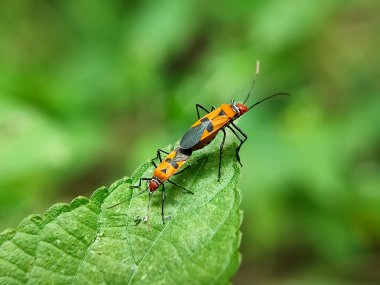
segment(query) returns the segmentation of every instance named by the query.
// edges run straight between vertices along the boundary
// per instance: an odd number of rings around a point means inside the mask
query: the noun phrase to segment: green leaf
[[[135,225],[134,220],[147,214],[148,194],[132,197],[131,183],[135,184],[139,177],[151,177],[153,168],[149,162],[144,163],[130,178],[124,178],[107,187],[96,190],[90,199],[78,197],[69,204],[57,204],[48,209],[43,216],[33,215],[22,221],[17,230],[6,230],[0,236],[0,284],[226,284],[238,268],[240,261],[238,250],[241,235],[239,231],[242,215],[239,209],[240,195],[237,185],[240,175],[240,168],[236,162],[235,153],[236,143],[228,139],[223,153],[222,174],[221,182],[217,182],[218,157],[219,150],[218,141],[200,151],[195,152],[191,158],[192,167],[172,180],[193,191],[193,196],[170,184],[166,184],[165,214],[172,217],[163,225],[161,219],[161,191],[157,191],[152,197],[149,222],[145,222]],[[108,208],[124,199],[128,201],[116,207]]]

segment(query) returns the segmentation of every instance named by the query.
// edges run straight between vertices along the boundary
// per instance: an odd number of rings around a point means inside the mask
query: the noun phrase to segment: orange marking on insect
[[[169,179],[186,163],[190,156],[191,152],[184,153],[180,148],[176,148],[164,158],[160,164],[155,168],[152,179],[149,184],[150,193],[156,191],[159,186],[163,183]]]

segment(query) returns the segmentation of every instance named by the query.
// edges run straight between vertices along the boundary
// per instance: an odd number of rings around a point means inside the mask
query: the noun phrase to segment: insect
[[[203,148],[212,142],[221,130],[223,133],[223,138],[219,148],[218,182],[219,180],[220,182],[221,172],[222,152],[226,136],[225,128],[230,129],[233,134],[237,137],[240,143],[236,149],[236,158],[240,165],[242,165],[239,154],[241,147],[248,138],[246,134],[234,123],[234,121],[257,105],[273,97],[283,95],[289,96],[291,94],[285,93],[277,93],[260,100],[248,108],[245,104],[250,96],[259,73],[259,62],[257,62],[255,79],[253,81],[250,90],[243,103],[235,103],[233,99],[230,104],[223,104],[217,108],[212,107],[210,112],[204,107],[197,103],[196,107],[198,119],[183,136],[179,144],[179,148],[183,150],[188,150],[195,151]],[[199,108],[208,113],[204,116],[200,117]]]
[[[134,197],[142,194],[148,191],[149,196],[147,216],[143,218],[143,220],[149,220],[149,206],[150,200],[154,192],[162,185],[162,204],[161,211],[162,221],[164,224],[166,219],[164,214],[165,194],[165,182],[172,184],[190,194],[194,194],[194,193],[182,186],[169,179],[173,176],[177,175],[190,168],[192,164],[188,164],[184,169],[179,170],[188,160],[192,154],[192,150],[181,149],[179,146],[170,152],[170,153],[158,148],[156,157],[151,160],[151,163],[154,165],[155,169],[151,178],[143,177],[139,178],[139,181],[137,185],[132,185],[131,188],[141,188],[143,181],[148,181],[149,183],[148,188],[144,190],[133,196]],[[124,200],[112,206],[108,208],[114,207],[126,201]],[[155,159],[159,159],[160,163],[159,165],[156,164]],[[167,155],[163,161],[161,154]],[[136,222],[139,223],[142,219],[137,219]]]
[[[235,103],[233,99],[230,104],[223,104],[217,108],[212,107],[210,112],[204,107],[197,103],[196,107],[198,119],[188,130],[181,139],[178,147],[169,153],[158,148],[156,157],[150,161],[154,165],[155,169],[151,178],[141,177],[137,185],[132,185],[131,188],[141,188],[143,181],[149,181],[148,188],[131,197],[134,197],[148,191],[150,201],[154,192],[162,185],[162,203],[161,214],[163,223],[165,223],[164,209],[165,199],[165,182],[172,184],[188,193],[193,194],[194,193],[169,179],[172,177],[179,174],[191,167],[191,163],[181,170],[180,169],[189,159],[192,154],[192,152],[203,148],[212,142],[221,130],[223,133],[223,138],[219,148],[218,182],[220,181],[221,173],[222,152],[226,137],[226,128],[230,129],[233,134],[237,137],[240,143],[236,149],[236,158],[241,166],[239,153],[242,146],[248,137],[234,122],[238,118],[259,104],[273,97],[283,95],[291,95],[287,93],[276,93],[261,100],[248,107],[245,104],[249,99],[259,73],[259,62],[257,62],[256,69],[256,74],[249,91],[243,103]],[[208,113],[200,118],[200,109]],[[144,220],[149,220],[149,201],[148,204],[148,213]],[[158,166],[155,162],[155,159],[159,159],[160,163]],[[162,154],[167,155],[163,161]],[[110,207],[117,206],[125,201],[119,203]]]

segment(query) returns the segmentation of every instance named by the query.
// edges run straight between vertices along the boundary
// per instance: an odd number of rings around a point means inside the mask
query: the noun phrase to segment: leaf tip
[[[6,241],[11,239],[15,236],[16,232],[14,229],[8,229],[4,230],[4,231],[0,233],[0,245],[4,243]]]
[[[71,201],[70,205],[70,209],[73,210],[83,205],[86,205],[89,201],[89,199],[83,196],[79,196],[77,197]]]
[[[64,212],[66,212],[70,211],[70,207],[68,204],[64,203],[57,203],[49,208],[43,215],[43,223],[46,224],[50,222]]]
[[[99,188],[91,195],[90,200],[91,202],[95,202],[101,204],[108,195],[109,193],[109,191],[107,187],[104,186]]]
[[[43,222],[41,215],[34,214],[28,216],[21,221],[17,229],[17,231],[24,232],[34,232],[36,228],[37,229],[41,228],[41,226]]]

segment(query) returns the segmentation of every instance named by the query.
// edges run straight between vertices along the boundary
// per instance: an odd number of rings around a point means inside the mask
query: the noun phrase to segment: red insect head
[[[239,116],[240,116],[249,111],[249,108],[243,104],[239,103],[236,103],[236,105],[239,110]]]
[[[160,186],[159,182],[155,179],[151,179],[149,183],[149,188],[150,192],[155,192],[158,188]]]

